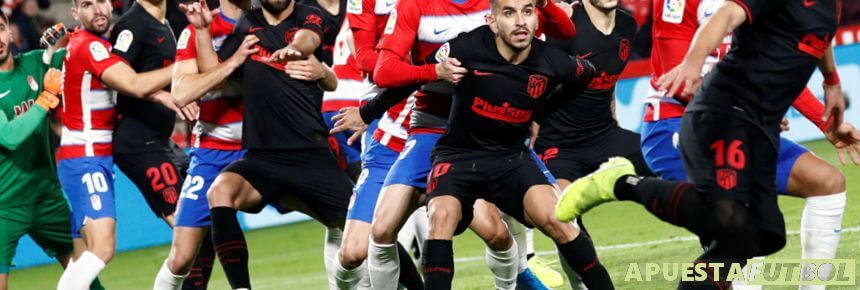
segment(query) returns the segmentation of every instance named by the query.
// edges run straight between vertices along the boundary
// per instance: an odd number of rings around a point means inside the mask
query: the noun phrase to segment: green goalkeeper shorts
[[[61,196],[43,199],[38,204],[18,206],[0,209],[0,274],[8,273],[19,241],[24,234],[29,234],[34,241],[51,257],[71,253],[73,248],[70,230],[71,223],[70,219],[71,213],[67,201]]]

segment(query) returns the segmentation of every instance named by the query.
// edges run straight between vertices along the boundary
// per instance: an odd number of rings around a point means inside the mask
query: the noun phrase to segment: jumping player
[[[320,114],[322,91],[316,82],[294,79],[284,72],[288,61],[307,58],[313,53],[319,60],[321,52],[322,19],[318,10],[293,1],[262,0],[262,7],[246,12],[218,52],[222,60],[238,50],[253,49],[257,50],[241,67],[243,94],[245,109],[242,138],[248,152],[243,158],[226,167],[210,188],[208,194],[212,224],[212,232],[215,248],[232,288],[251,288],[248,273],[248,254],[243,233],[236,217],[236,210],[256,212],[269,203],[280,203],[310,215],[328,227],[343,228],[352,185],[349,179],[340,169],[328,148],[327,130]],[[205,52],[198,49],[198,63],[218,64],[213,50]],[[198,16],[188,18],[200,32],[207,24],[196,23],[203,14],[200,10],[187,12]],[[198,33],[197,46],[212,42],[205,33]],[[253,42],[255,37],[259,39],[258,44]]]
[[[170,141],[176,119],[176,113],[164,107],[120,92],[117,98],[116,110],[119,117],[115,131],[113,154],[118,167],[133,182],[143,195],[153,213],[173,228],[176,205],[186,172],[188,159],[184,152]],[[117,22],[111,32],[112,53],[120,57],[136,71],[145,72],[157,70],[171,66],[175,59],[176,43],[172,30],[165,18],[166,1],[152,0],[142,0],[134,3],[131,7]],[[191,110],[197,106],[192,103],[182,109]],[[196,117],[196,112],[186,111],[191,118]],[[170,80],[170,70],[163,70],[167,75]],[[162,90],[169,90],[169,86],[164,86]]]
[[[58,284],[58,290],[88,288],[98,274],[112,258],[115,252],[115,210],[113,186],[113,175],[112,140],[116,119],[110,88],[131,96],[139,97],[159,103],[175,112],[182,113],[174,104],[169,94],[159,90],[169,84],[170,78],[169,67],[145,73],[138,74],[118,56],[110,52],[111,44],[105,40],[109,29],[112,12],[111,3],[105,0],[76,0],[71,11],[72,15],[82,25],[70,35],[67,55],[63,63],[64,73],[61,144],[57,156],[59,161],[57,171],[60,183],[68,196],[72,207],[72,234],[74,238],[84,237],[87,250],[70,266],[65,270]]]
[[[840,139],[847,136],[837,129],[841,123],[844,101],[838,81],[833,80],[835,65],[830,41],[838,22],[838,0],[807,3],[760,0],[738,0],[725,2],[697,32],[684,61],[659,79],[656,85],[670,96],[678,95],[686,100],[702,83],[702,71],[706,58],[721,45],[723,38],[733,30],[733,46],[726,56],[707,77],[687,108],[682,120],[679,140],[682,159],[690,183],[637,177],[632,164],[624,158],[612,158],[593,174],[576,181],[567,189],[556,211],[560,220],[570,220],[601,203],[614,200],[634,200],[663,220],[684,227],[710,243],[704,254],[697,259],[697,263],[722,262],[745,263],[748,258],[774,253],[785,245],[785,228],[783,218],[776,202],[776,178],[780,121],[794,100],[803,90],[816,65],[829,78],[825,85],[826,108],[823,115],[828,127]],[[681,288],[696,286],[717,289],[729,288],[730,283],[723,271],[719,277],[706,272],[706,282],[681,282]]]
[[[806,203],[801,221],[802,258],[834,259],[839,240],[841,220],[845,204],[845,178],[839,170],[813,154],[804,147],[780,136],[776,176],[777,193],[806,198]],[[683,13],[676,12],[666,3],[654,3],[655,15],[667,15],[653,18],[654,30],[652,56],[652,86],[656,86],[656,82],[662,74],[681,62],[692,40],[695,29],[705,21],[725,1],[721,0],[705,1],[685,1]],[[679,131],[685,101],[674,98],[665,98],[655,88],[647,100],[646,114],[643,122],[642,149],[648,163],[663,179],[680,181],[687,180],[675,139]],[[825,107],[808,89],[804,89],[792,105],[826,133],[826,124],[820,119]],[[707,73],[725,53],[731,43],[731,35],[723,40],[723,45],[706,59],[703,74]],[[843,123],[838,130],[854,131],[850,124]],[[835,144],[840,141],[834,134],[825,134]]]

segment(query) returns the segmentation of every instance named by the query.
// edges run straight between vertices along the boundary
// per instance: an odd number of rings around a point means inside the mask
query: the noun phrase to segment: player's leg
[[[58,283],[58,289],[74,289],[89,288],[100,272],[115,255],[116,243],[116,229],[113,174],[113,161],[111,157],[85,157],[80,158],[61,160],[58,164],[58,175],[60,182],[70,201],[73,213],[73,219],[72,223],[73,237],[80,234],[86,245],[86,250],[72,263],[65,269]]]
[[[404,268],[399,265],[408,261],[403,254],[406,250],[396,244],[398,232],[410,214],[418,207],[420,196],[416,190],[426,188],[426,178],[430,169],[430,153],[440,135],[436,134],[415,134],[409,136],[402,151],[390,169],[379,196],[371,229],[371,238],[369,254],[369,269],[373,287],[377,289],[392,289],[396,276]]]
[[[473,213],[474,217],[468,227],[479,236],[485,242],[486,246],[485,260],[494,277],[494,282],[496,289],[512,289],[516,284],[519,264],[518,249],[506,225],[502,220],[497,207],[491,203],[481,199],[474,202]]]
[[[26,205],[0,209],[0,289],[8,289],[8,283],[9,273],[18,243],[21,237],[26,234],[31,225],[34,207],[33,205]]]
[[[235,162],[226,168],[215,180],[207,193],[210,208],[212,241],[220,262],[230,284],[233,289],[244,288],[250,288],[250,282],[248,270],[248,253],[246,241],[236,215],[238,210],[259,207],[264,199],[257,187],[262,187],[272,190],[278,188],[274,183],[266,178],[265,172],[269,165],[253,158],[246,158]]]
[[[777,192],[787,192],[793,196],[805,198],[806,202],[801,221],[801,233],[802,259],[831,259],[835,257],[841,233],[841,222],[846,202],[846,194],[845,177],[838,169],[813,154],[800,145],[786,139],[781,138],[777,169]],[[829,276],[830,267],[822,267],[818,272],[824,277]],[[800,289],[825,289],[821,285],[804,285]]]
[[[687,181],[687,176],[684,170],[679,147],[679,137],[681,118],[673,118],[650,122],[644,122],[640,139],[640,144],[643,158],[647,165],[656,176],[665,180],[682,181]]]

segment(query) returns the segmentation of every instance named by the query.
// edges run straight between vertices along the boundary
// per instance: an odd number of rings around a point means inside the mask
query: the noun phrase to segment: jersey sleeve
[[[220,48],[217,52],[219,59],[224,60],[230,57],[237,51],[251,27],[248,13],[244,13],[242,17],[238,20],[234,28],[232,33],[230,33],[224,41]],[[195,47],[196,45],[196,39],[195,41]]]
[[[741,6],[744,10],[747,15],[745,23],[752,24],[754,19],[761,15],[763,15],[771,10],[775,3],[781,3],[781,1],[773,0],[729,0],[736,3]]]
[[[546,1],[546,5],[543,7],[538,9],[539,13],[539,28],[538,26],[539,33],[535,34],[540,36],[540,33],[544,33],[548,36],[561,39],[566,39],[574,37],[576,34],[576,30],[571,18],[569,18],[565,12],[552,1]]]
[[[51,68],[61,69],[62,67],[65,56],[68,52],[65,48],[62,48],[55,52],[51,57],[51,62],[49,65],[50,69]]]
[[[147,33],[141,29],[134,27],[127,22],[123,21],[116,24],[116,26],[112,29],[110,41],[112,45],[111,52],[116,55],[122,58],[128,63],[132,63],[144,47],[146,36],[147,38]]]
[[[400,0],[396,7],[391,13],[386,24],[380,44],[380,49],[392,51],[405,60],[417,36],[421,13],[417,0]]]
[[[45,109],[37,105],[33,105],[29,110],[15,119],[9,120],[3,111],[0,111],[0,147],[1,147],[7,150],[14,150],[32,134],[45,119],[47,112]]]
[[[320,11],[314,7],[305,7],[301,11],[298,18],[301,23],[300,29],[306,29],[315,32],[322,40],[324,33],[323,20],[322,15]]]
[[[196,59],[197,55],[196,48],[196,35],[194,27],[192,25],[188,25],[180,34],[179,38],[177,41],[176,62],[192,59]]]
[[[443,63],[450,58],[455,58],[462,62],[467,61],[469,48],[477,47],[478,44],[469,45],[468,37],[467,34],[460,34],[460,35],[450,40],[442,45],[426,58],[425,62],[429,64]]]
[[[120,56],[114,54],[109,51],[105,44],[97,40],[92,40],[81,49],[73,56],[76,61],[82,61],[86,69],[87,70],[93,73],[100,79],[105,70],[106,70],[111,66],[123,60]]]
[[[376,33],[376,29],[375,0],[347,0],[347,17],[350,29],[355,30],[367,30]]]
[[[796,98],[792,106],[800,112],[805,117],[819,128],[822,132],[826,132],[828,123],[822,122],[822,117],[824,110],[824,106],[808,88],[804,88],[800,95]]]
[[[574,98],[581,95],[587,88],[592,79],[596,75],[596,70],[592,64],[587,60],[558,53],[548,53],[551,63],[555,64],[556,76],[561,78],[561,84],[560,89],[553,92],[537,115],[536,120],[541,121],[569,102]]]

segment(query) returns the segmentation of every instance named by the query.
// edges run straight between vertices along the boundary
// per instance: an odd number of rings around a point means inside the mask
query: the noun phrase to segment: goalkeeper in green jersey
[[[8,289],[9,270],[20,238],[27,233],[50,256],[55,257],[65,267],[73,254],[73,241],[71,235],[71,212],[58,182],[52,148],[49,139],[50,124],[47,116],[49,111],[59,105],[62,75],[57,69],[61,66],[65,51],[57,51],[63,41],[56,41],[66,33],[60,24],[54,27],[44,34],[53,44],[46,50],[36,50],[12,57],[10,50],[11,32],[7,16],[0,12],[0,290]],[[99,283],[94,283],[92,289],[103,289]]]

